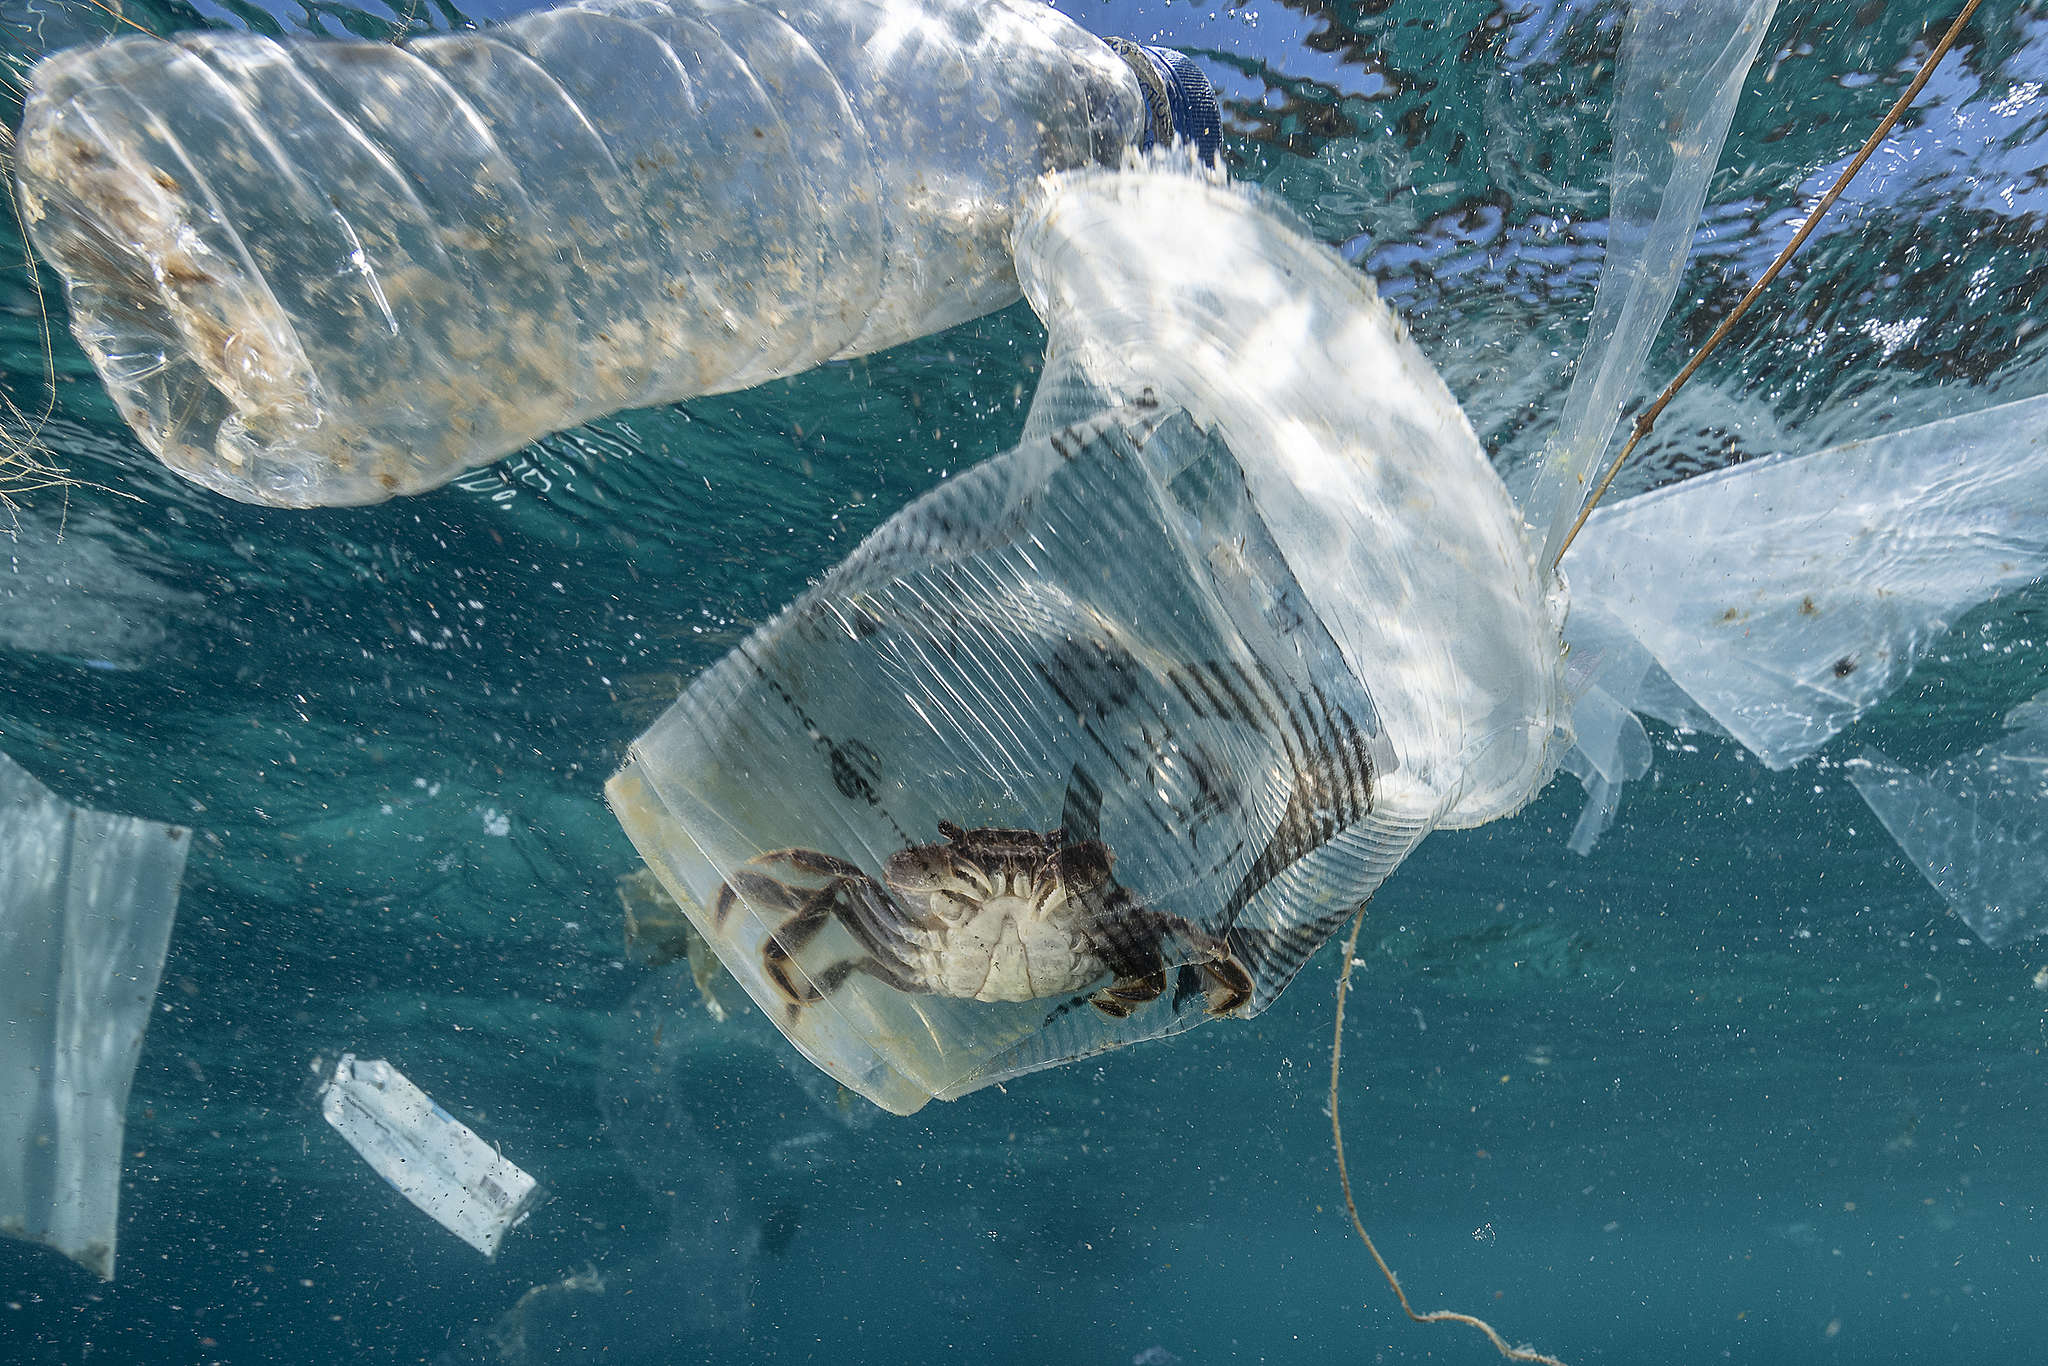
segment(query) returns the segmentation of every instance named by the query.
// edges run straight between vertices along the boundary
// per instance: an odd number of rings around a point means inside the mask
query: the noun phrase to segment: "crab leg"
[[[841,884],[834,881],[812,893],[796,914],[771,931],[762,951],[763,965],[770,978],[792,1005],[809,1004],[823,997],[824,990],[808,982],[800,982],[791,973],[798,968],[792,956],[815,938],[832,916],[834,898]]]
[[[743,868],[734,871],[730,880],[721,886],[713,907],[714,924],[722,928],[734,905],[741,900],[759,907],[773,907],[785,912],[799,911],[804,904],[797,899],[797,891],[777,879]]]
[[[907,994],[926,994],[924,989],[889,965],[877,959],[869,958],[843,960],[831,965],[816,976],[816,985],[821,994],[830,995],[856,972],[865,974],[900,992]]]
[[[851,934],[870,954],[886,963],[902,964],[921,946],[918,926],[904,915],[899,904],[870,879],[863,878],[860,884],[841,884],[845,894],[839,908],[840,919]]]
[[[1090,1003],[1101,1013],[1117,1019],[1128,1018],[1137,1007],[1155,1000],[1165,992],[1167,979],[1163,970],[1140,977],[1118,978],[1107,987],[1090,997]]]
[[[1249,973],[1233,955],[1201,963],[1201,970],[1207,982],[1204,994],[1208,1015],[1223,1016],[1234,1014],[1252,1000],[1254,984]]]
[[[1101,957],[1118,979],[1090,1000],[1099,1008],[1119,1018],[1163,992],[1169,950],[1178,946],[1190,952],[1190,966],[1200,970],[1207,1013],[1215,1017],[1235,1013],[1251,1000],[1255,990],[1252,979],[1227,942],[1182,917],[1143,906],[1120,887],[1104,907],[1091,933]],[[1132,996],[1129,988],[1138,983],[1148,984],[1156,977],[1161,985],[1147,996]],[[1121,1013],[1111,1006],[1123,1004]]]
[[[832,878],[865,878],[857,866],[831,855],[805,848],[788,848],[767,852],[750,859],[745,867],[736,870],[729,881],[721,885],[713,907],[714,924],[722,927],[736,900],[761,900],[780,904],[786,909],[797,909],[793,891],[787,885],[753,869],[770,864],[785,864],[798,870]]]

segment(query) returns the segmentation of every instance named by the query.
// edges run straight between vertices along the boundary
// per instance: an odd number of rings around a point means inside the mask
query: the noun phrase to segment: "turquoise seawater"
[[[128,1108],[117,1281],[106,1284],[42,1248],[0,1240],[0,1362],[177,1362],[1484,1363],[1498,1358],[1468,1329],[1407,1324],[1342,1214],[1325,1111],[1335,951],[1322,953],[1270,1013],[1035,1075],[901,1120],[839,1092],[748,1010],[716,1026],[682,963],[653,968],[626,953],[617,881],[640,865],[600,797],[626,746],[683,687],[913,496],[1015,441],[1044,351],[1044,332],[1022,305],[925,341],[752,391],[602,420],[424,496],[363,510],[271,512],[220,500],[167,473],[126,432],[64,328],[57,280],[0,271],[0,383],[79,485],[25,497],[0,567],[0,748],[72,801],[196,829],[170,953]],[[2048,948],[1984,948],[1907,863],[1842,776],[1838,759],[1870,743],[1919,768],[1986,741],[2006,711],[2048,684],[2048,592],[2035,588],[1972,612],[1882,708],[1802,767],[1771,774],[1730,741],[1652,727],[1657,764],[1589,858],[1564,847],[1583,795],[1563,777],[1517,818],[1427,840],[1371,903],[1349,1007],[1343,1108],[1362,1212],[1419,1307],[1462,1308],[1569,1362],[1957,1362],[2048,1358]],[[1185,48],[1219,86],[1234,175],[1261,183],[1383,284],[1509,474],[1524,468],[1560,407],[1599,279],[1621,6],[1570,0],[1223,4],[1062,0],[1087,27]],[[1803,450],[2047,389],[2048,9],[1994,0],[1823,233],[1624,479],[1623,493],[1773,450]],[[1948,7],[1786,1],[1749,79],[1677,308],[1650,363],[1660,382],[1748,283],[1912,72]],[[341,1050],[389,1060],[548,1187],[551,1197],[487,1262],[404,1203],[320,1120],[314,1085]],[[442,3],[394,13],[212,2],[127,7],[156,32],[206,25],[373,35],[468,22]],[[8,66],[116,27],[93,6],[0,0]]]

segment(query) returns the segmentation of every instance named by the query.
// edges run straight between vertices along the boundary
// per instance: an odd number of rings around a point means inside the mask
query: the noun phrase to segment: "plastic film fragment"
[[[1769,767],[1782,770],[1810,754],[1899,685],[1926,650],[1964,612],[1996,594],[2034,581],[2048,566],[2048,395],[2003,405],[1804,456],[1765,458],[1696,478],[1598,511],[1564,563],[1577,603],[1596,608],[1587,621],[1617,621],[1652,657],[1664,676]]]
[[[485,1256],[493,1258],[506,1231],[523,1220],[543,1196],[535,1180],[448,1113],[386,1061],[360,1061],[352,1054],[343,1054],[321,1094],[321,1115],[400,1195]]]
[[[191,832],[183,827],[86,810],[63,801],[5,755],[0,755],[0,1233],[49,1245],[105,1279],[113,1279],[126,1103],[169,941]]]
[[[2007,736],[1922,775],[1906,770],[1872,747],[1846,768],[1848,778],[1904,853],[1985,945],[1998,948],[2048,934],[2048,705],[2048,694],[2024,702],[2006,717]]]
[[[1646,359],[1674,300],[1739,95],[1776,8],[1776,0],[1649,0],[1630,5],[1612,121],[1615,137],[1606,255],[1587,339],[1560,417],[1525,503],[1531,537],[1539,542],[1543,563],[1555,563],[1564,537],[1590,495],[1626,403],[1638,395]]]

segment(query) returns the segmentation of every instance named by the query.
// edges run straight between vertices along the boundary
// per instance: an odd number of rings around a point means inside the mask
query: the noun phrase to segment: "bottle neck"
[[[1139,146],[1141,151],[1182,142],[1192,144],[1202,162],[1214,164],[1220,151],[1220,111],[1210,83],[1191,59],[1171,49],[1142,45],[1128,39],[1112,37],[1105,41],[1125,60],[1137,78],[1146,105],[1147,121]]]

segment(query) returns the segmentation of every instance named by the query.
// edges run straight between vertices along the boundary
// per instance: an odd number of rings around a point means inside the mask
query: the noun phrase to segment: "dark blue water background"
[[[71,800],[196,827],[181,910],[130,1105],[117,1282],[105,1286],[47,1251],[0,1242],[0,1361],[48,1362],[1490,1362],[1467,1330],[1408,1326],[1341,1217],[1325,1115],[1332,953],[1264,1017],[1089,1061],[896,1120],[841,1097],[755,1020],[714,1029],[683,969],[627,961],[614,882],[638,863],[598,796],[629,740],[699,671],[913,495],[1015,439],[1044,342],[1022,306],[903,349],[746,393],[605,420],[423,497],[366,510],[272,513],[219,501],[166,473],[129,438],[61,329],[47,352],[30,275],[0,273],[0,381],[83,487],[27,501],[20,555],[65,556],[60,584],[0,604],[0,745]],[[1973,613],[1890,703],[1809,766],[1774,776],[1727,742],[1655,729],[1657,768],[1590,859],[1563,847],[1581,796],[1565,778],[1516,820],[1428,841],[1373,903],[1352,1000],[1344,1108],[1366,1217],[1421,1305],[1471,1309],[1572,1362],[2040,1361],[2048,1335],[2048,949],[1981,947],[1901,858],[1828,759],[1870,741],[1919,766],[1988,739],[2003,711],[2048,683],[2048,596],[2032,591]],[[1523,466],[1561,403],[1600,269],[1619,7],[1574,3],[1064,3],[1087,25],[1190,49],[1224,94],[1235,173],[1269,186],[1398,300],[1505,469]],[[2048,12],[1994,0],[1844,211],[1625,481],[1634,489],[1771,449],[1800,449],[2043,389]],[[1707,330],[1893,96],[1946,6],[1787,2],[1753,72],[1656,375]],[[405,1205],[318,1119],[314,1068],[344,1049],[392,1060],[554,1193],[489,1264]],[[386,36],[394,14],[208,2],[128,10],[159,31],[208,23]],[[108,28],[88,10],[1,0],[13,59]],[[421,5],[419,26],[461,23],[445,5]]]

